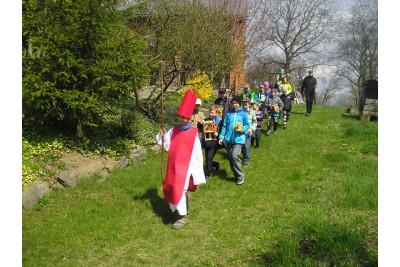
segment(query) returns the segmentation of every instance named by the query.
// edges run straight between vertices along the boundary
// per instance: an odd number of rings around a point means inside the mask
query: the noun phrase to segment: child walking
[[[206,183],[203,167],[203,158],[200,140],[197,134],[197,128],[192,125],[190,118],[193,112],[197,97],[195,93],[188,89],[184,96],[180,107],[177,113],[179,124],[171,128],[167,133],[165,129],[161,129],[156,138],[158,144],[161,145],[163,141],[164,148],[168,153],[168,165],[163,185],[164,199],[168,202],[172,212],[177,211],[179,216],[172,226],[175,229],[180,229],[188,223],[187,214],[189,198],[186,191],[196,191],[197,185]]]
[[[256,129],[253,135],[252,134],[251,144],[255,149],[259,149],[260,145],[261,129],[262,129],[263,119],[263,113],[261,109],[260,111],[260,107],[259,103],[255,102],[253,105],[253,109],[255,112],[256,119],[257,123]],[[254,144],[255,141],[255,146]]]
[[[203,132],[203,146],[205,149],[206,162],[205,173],[205,177],[207,181],[211,176],[211,171],[213,167],[220,169],[220,163],[213,161],[214,157],[216,153],[218,144],[217,142],[218,132],[218,127],[221,119],[217,116],[218,105],[211,105],[209,109],[209,117],[205,119],[204,127]],[[212,122],[212,124],[208,124],[207,122]],[[209,128],[213,128],[210,131]]]
[[[218,142],[221,146],[224,141],[230,163],[230,167],[236,179],[236,184],[240,185],[243,184],[245,176],[242,170],[242,164],[241,166],[240,156],[242,147],[245,143],[246,137],[246,133],[250,126],[247,113],[243,111],[240,105],[242,100],[241,96],[237,95],[232,98],[231,102],[232,108],[226,115],[223,121],[222,127]]]
[[[274,126],[274,134],[276,134],[278,125],[279,118],[283,108],[283,103],[281,99],[277,96],[277,92],[276,89],[272,89],[271,94],[271,98],[267,99],[268,113],[268,130],[266,134],[266,135],[270,135],[271,131],[272,123]]]
[[[250,127],[246,134],[246,139],[245,144],[242,148],[243,158],[243,162],[244,166],[249,164],[249,160],[251,141],[251,137],[255,131],[257,126],[257,122],[255,112],[250,106],[250,102],[251,102],[250,98],[246,97],[242,101],[243,110],[248,113],[248,118],[250,126]]]
[[[287,127],[287,123],[289,119],[292,103],[293,100],[294,102],[294,96],[292,93],[288,93],[287,89],[285,88],[283,88],[283,93],[280,97],[283,103],[283,115],[284,129],[288,128]]]
[[[190,122],[194,125],[192,126],[197,127],[198,131],[198,135],[200,139],[200,141],[202,141],[203,123],[205,118],[205,114],[200,110],[200,106],[202,105],[201,99],[199,98],[198,97],[195,103],[195,108],[194,108],[192,116],[190,118]]]

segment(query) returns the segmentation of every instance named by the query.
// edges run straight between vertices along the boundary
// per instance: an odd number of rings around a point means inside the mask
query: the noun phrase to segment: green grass
[[[378,226],[378,193],[377,122],[361,122],[355,117],[344,113],[343,108],[315,106],[311,117],[304,116],[305,107],[296,105],[293,109],[287,130],[279,129],[277,135],[261,136],[261,149],[251,149],[249,166],[244,167],[246,177],[243,186],[236,186],[224,151],[220,149],[215,158],[222,163],[221,169],[213,173],[210,181],[191,194],[188,225],[179,231],[171,229],[172,218],[168,205],[162,198],[161,181],[161,155],[151,155],[144,162],[128,169],[114,170],[105,182],[97,175],[79,184],[77,188],[54,192],[31,211],[23,210],[23,266],[377,266]]]

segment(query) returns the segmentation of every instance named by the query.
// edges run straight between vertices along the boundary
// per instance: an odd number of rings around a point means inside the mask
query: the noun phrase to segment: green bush
[[[120,119],[121,117],[121,122],[124,132],[126,132],[128,138],[132,138],[136,143],[143,145],[151,145],[156,143],[154,138],[157,134],[160,127],[158,125],[155,121],[150,120],[139,112],[126,109],[122,109]]]

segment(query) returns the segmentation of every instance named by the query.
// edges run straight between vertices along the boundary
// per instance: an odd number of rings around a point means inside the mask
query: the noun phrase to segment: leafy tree
[[[23,101],[24,120],[44,125],[60,122],[70,125],[74,128],[78,137],[84,137],[84,126],[96,125],[100,120],[102,115],[110,108],[128,101],[131,97],[133,90],[142,86],[146,81],[148,69],[143,56],[143,51],[146,47],[145,41],[129,29],[123,24],[117,8],[118,0],[83,0],[79,1],[65,0],[23,0]]]
[[[256,1],[253,10],[252,20],[249,24],[252,35],[246,42],[251,45],[247,47],[252,51],[247,51],[252,60],[260,63],[257,65],[265,70],[264,76],[278,73],[279,68],[283,67],[286,73],[290,73],[299,69],[309,68],[324,63],[326,49],[325,45],[331,40],[331,36],[334,16],[336,11],[333,1],[329,0],[264,0],[260,2]],[[277,69],[271,70],[271,68],[276,68],[278,65]]]
[[[338,65],[338,69],[337,74],[341,77],[345,78],[350,85],[350,89],[354,104],[358,106],[362,91],[362,87],[367,80],[378,78],[378,0],[357,0],[350,9],[349,13],[338,25],[341,30],[336,32],[340,33],[337,37],[337,48],[334,54],[334,58]]]
[[[141,5],[136,11],[137,19],[132,21],[132,28],[140,28],[149,37],[149,56],[153,59],[164,62],[163,93],[178,79],[184,81],[187,76],[198,71],[207,73],[211,79],[220,76],[230,71],[239,58],[243,47],[234,43],[241,30],[236,26],[239,18],[227,13],[225,5],[208,5],[203,1],[154,0],[156,1],[148,1],[148,5]],[[157,107],[161,96],[161,90],[154,90],[155,96],[147,99],[139,99],[139,94],[136,95],[136,103],[139,108],[151,117],[156,116]],[[155,80],[159,79],[159,68],[154,68],[152,73]]]

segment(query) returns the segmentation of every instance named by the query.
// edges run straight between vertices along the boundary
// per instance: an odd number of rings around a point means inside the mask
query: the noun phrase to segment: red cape
[[[183,194],[187,174],[196,136],[197,138],[197,128],[192,127],[187,130],[180,130],[178,126],[174,126],[168,153],[168,163],[166,176],[163,187],[164,197],[166,201],[174,205],[178,204]],[[188,191],[196,191],[198,185],[194,185],[192,176],[190,178]]]

